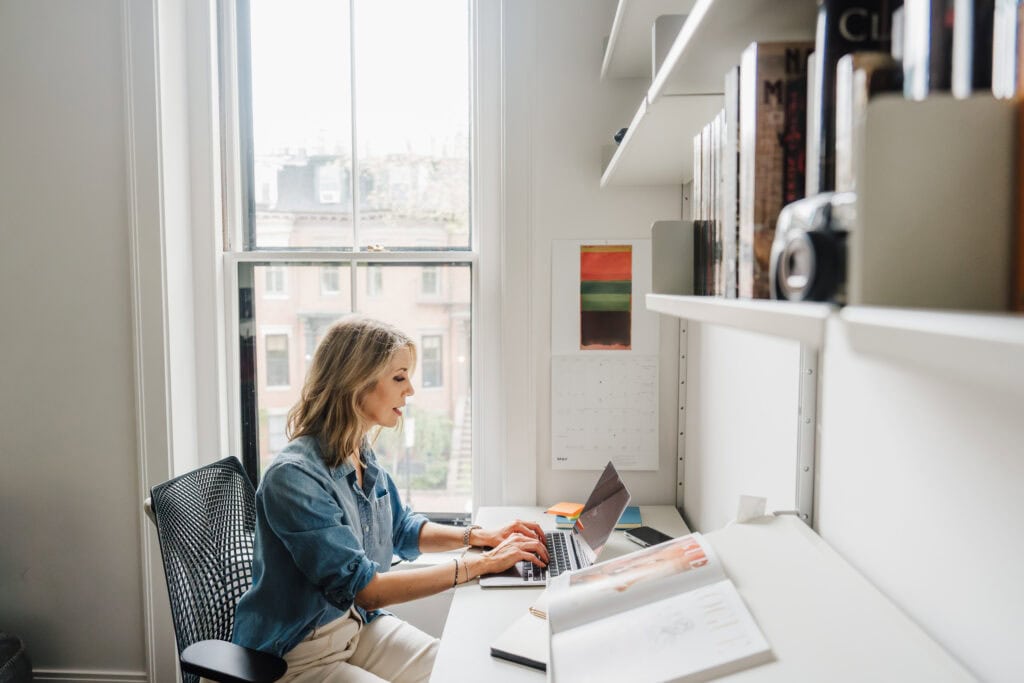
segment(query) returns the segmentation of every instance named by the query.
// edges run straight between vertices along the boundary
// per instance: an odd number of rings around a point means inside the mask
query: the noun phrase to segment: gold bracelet
[[[463,534],[463,546],[470,546],[470,537],[472,530],[483,528],[478,525],[469,525],[465,530]]]

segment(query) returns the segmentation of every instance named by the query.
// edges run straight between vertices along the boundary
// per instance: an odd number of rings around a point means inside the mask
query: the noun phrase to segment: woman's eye
[[[405,380],[406,378],[401,376],[397,376],[393,379],[397,382],[401,382]]]

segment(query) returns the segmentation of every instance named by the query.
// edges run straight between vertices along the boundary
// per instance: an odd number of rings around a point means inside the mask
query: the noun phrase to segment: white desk
[[[720,678],[729,682],[871,681],[974,681],[974,677],[805,525],[790,515],[730,526],[705,535],[771,645],[775,661]],[[490,657],[489,644],[534,601],[539,589],[483,589],[472,583],[456,589],[431,681],[439,683],[463,681],[527,681],[539,683],[545,679],[541,672]],[[677,536],[686,533],[685,526],[673,507],[641,507],[645,523]],[[488,526],[512,516],[537,519],[540,510],[516,508],[481,509],[480,522]],[[601,559],[637,549],[617,533]],[[636,681],[644,681],[642,670],[638,670]]]
[[[490,656],[490,644],[517,618],[524,613],[538,596],[543,588],[482,588],[474,581],[455,589],[431,679],[432,683],[480,682],[499,683],[518,681],[541,683],[546,679],[544,673]],[[555,528],[554,518],[543,513],[544,508],[481,508],[474,522],[487,527],[498,526],[514,518],[537,521],[546,530]],[[640,506],[643,523],[674,536],[681,536],[690,532],[673,506]],[[623,537],[622,532],[615,532],[600,554],[602,560],[631,552],[640,548]]]

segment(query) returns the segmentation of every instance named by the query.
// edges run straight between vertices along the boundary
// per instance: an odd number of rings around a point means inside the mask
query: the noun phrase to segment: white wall
[[[649,83],[636,79],[602,82],[599,77],[605,39],[611,27],[616,2],[585,0],[546,2],[520,1],[506,3],[507,53],[517,57],[507,64],[512,111],[527,118],[508,121],[510,165],[508,169],[506,243],[521,232],[521,242],[510,248],[520,250],[524,268],[505,285],[522,289],[509,312],[523,321],[516,331],[521,348],[508,350],[526,370],[506,377],[511,384],[508,462],[514,467],[516,458],[536,458],[537,491],[511,491],[507,503],[551,503],[561,500],[585,499],[598,473],[551,470],[550,397],[551,245],[553,239],[649,239],[652,221],[680,217],[680,187],[600,189],[603,147],[613,144],[612,135],[631,120]],[[624,478],[636,502],[669,504],[675,500],[676,324],[662,322],[662,358],[660,472],[626,472]]]
[[[796,475],[797,455],[799,346],[798,342],[720,326],[690,322],[687,327],[688,347],[684,488],[684,517],[694,530],[706,532],[720,528],[736,517],[740,494],[765,498],[767,512],[792,510],[796,509]]]
[[[1024,627],[1024,495],[1024,422],[1021,418],[1024,390],[990,378],[976,377],[853,351],[844,324],[834,319],[828,329],[822,374],[821,421],[817,526],[822,537],[983,681],[1017,681],[1024,670],[1024,650],[1019,645]]]
[[[108,672],[114,680],[142,680],[145,669],[129,259],[129,238],[120,4],[117,0],[5,2],[0,3],[0,231],[0,378],[0,628],[22,636],[37,671]]]

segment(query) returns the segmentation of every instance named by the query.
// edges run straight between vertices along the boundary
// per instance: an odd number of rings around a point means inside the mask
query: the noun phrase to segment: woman
[[[371,446],[371,431],[398,426],[406,399],[414,394],[410,379],[417,358],[414,343],[397,329],[372,319],[352,316],[333,325],[317,349],[298,403],[290,410],[288,422],[290,441],[264,474],[256,496],[257,518],[252,588],[238,602],[233,639],[236,643],[283,656],[290,666],[284,681],[420,681],[429,678],[438,641],[380,608],[438,593],[485,573],[499,572],[524,559],[542,566],[547,562],[543,533],[537,524],[517,521],[499,529],[459,528],[430,523],[404,506],[392,478],[379,466]],[[394,554],[410,561],[421,553],[456,549],[467,545],[493,547],[490,551],[430,567],[388,572]]]

